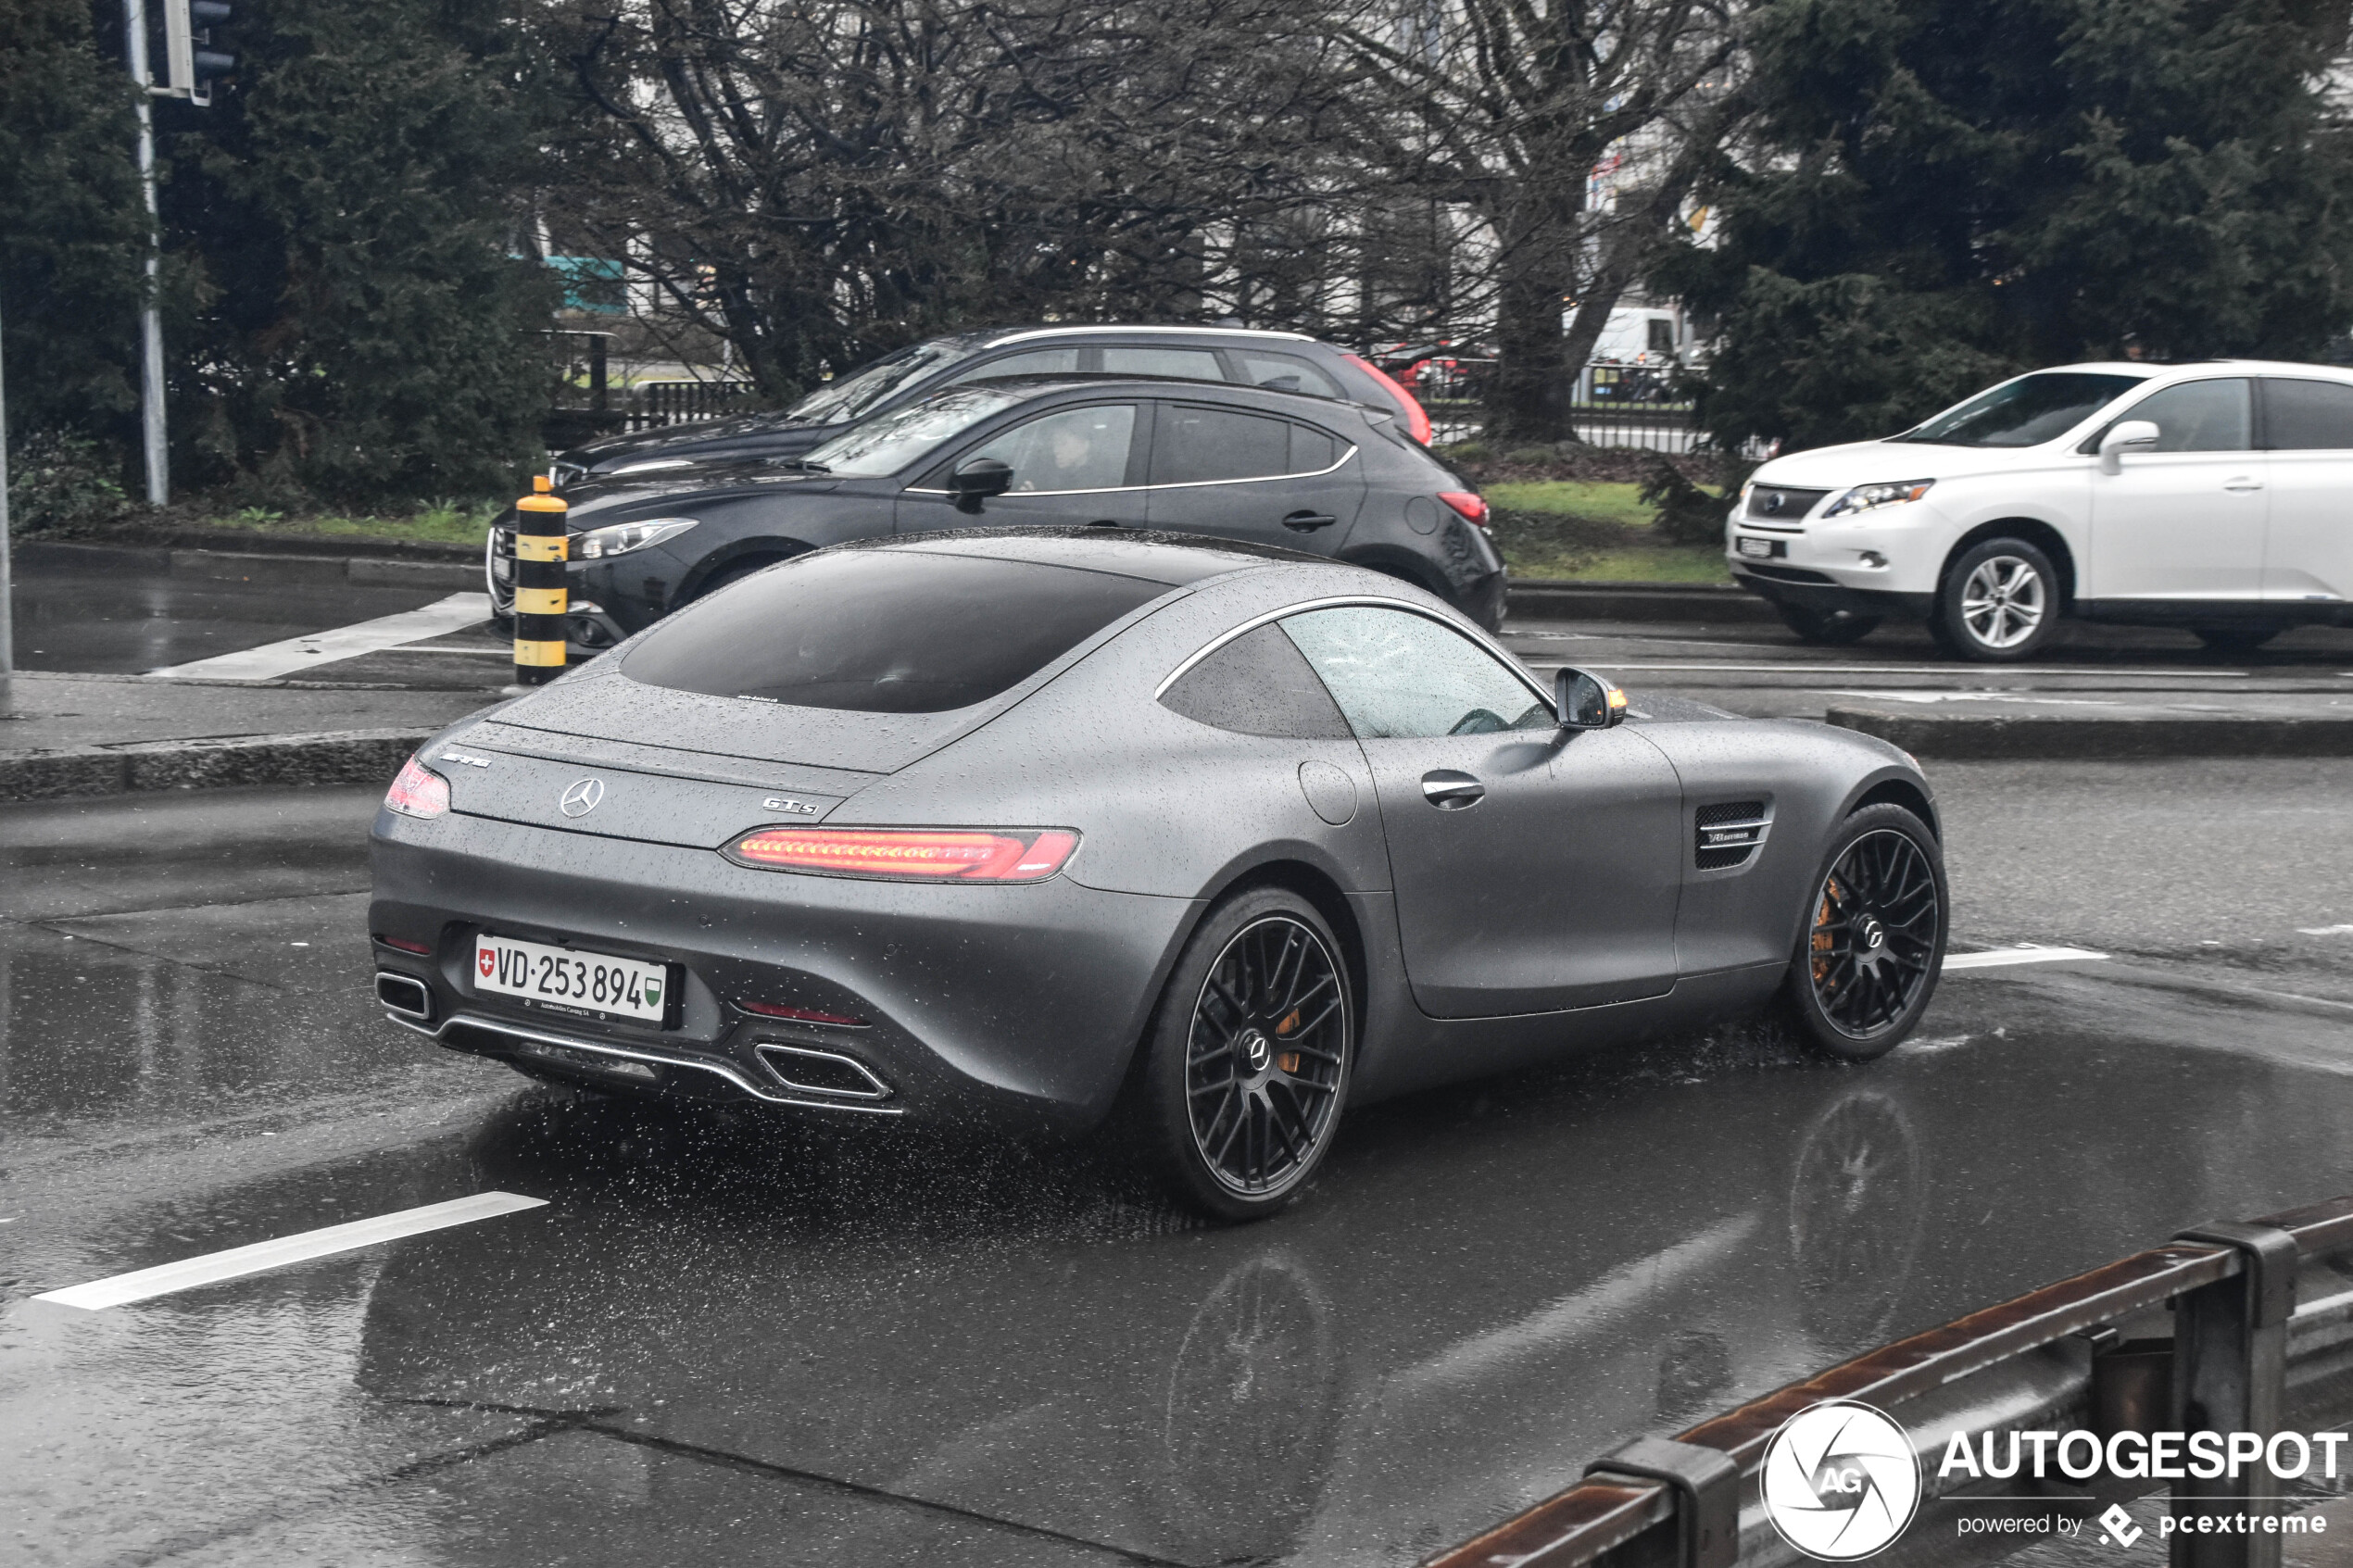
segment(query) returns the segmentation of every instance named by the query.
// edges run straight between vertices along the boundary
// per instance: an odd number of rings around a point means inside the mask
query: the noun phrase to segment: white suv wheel
[[[2047,585],[2034,563],[2014,555],[2000,555],[1980,561],[1968,575],[1961,591],[1961,616],[1973,640],[1990,648],[2007,650],[2029,640],[2040,627],[2047,610]]]

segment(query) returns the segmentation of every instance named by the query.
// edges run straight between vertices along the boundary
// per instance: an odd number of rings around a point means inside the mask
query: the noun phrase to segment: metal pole
[[[9,530],[8,481],[4,361],[0,361],[0,713],[6,713],[9,705],[8,678],[13,672],[12,578]],[[0,997],[0,1005],[5,1005],[5,997]]]
[[[148,229],[145,262],[145,285],[141,313],[143,440],[148,504],[160,508],[170,497],[165,418],[163,350],[157,302],[159,216],[156,184],[145,0],[125,0],[126,54],[128,68],[137,88],[137,159]]]

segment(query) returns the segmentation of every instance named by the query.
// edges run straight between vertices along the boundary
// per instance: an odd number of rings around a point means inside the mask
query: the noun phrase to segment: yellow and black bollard
[[[514,547],[514,678],[517,685],[539,685],[562,674],[566,659],[566,622],[569,604],[564,564],[568,554],[567,503],[551,493],[550,481],[545,475],[535,477],[533,493],[515,503],[518,516]]]

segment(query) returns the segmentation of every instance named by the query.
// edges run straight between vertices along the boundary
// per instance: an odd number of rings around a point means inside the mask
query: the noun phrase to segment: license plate
[[[474,983],[476,992],[510,996],[547,1010],[612,1017],[658,1023],[663,1020],[672,987],[669,966],[485,935],[477,937]]]
[[[1735,545],[1736,551],[1741,557],[1771,558],[1786,557],[1787,542],[1783,540],[1760,538],[1748,536],[1736,536]]]

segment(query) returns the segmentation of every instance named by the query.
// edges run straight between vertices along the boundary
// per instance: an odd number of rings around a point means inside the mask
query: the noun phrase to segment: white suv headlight
[[[1934,483],[1932,479],[1855,486],[1838,497],[1822,514],[1825,519],[1871,510],[1919,500]]]
[[[574,559],[598,559],[634,551],[668,540],[698,525],[698,519],[667,518],[616,524],[588,531],[573,537],[572,553]]]

